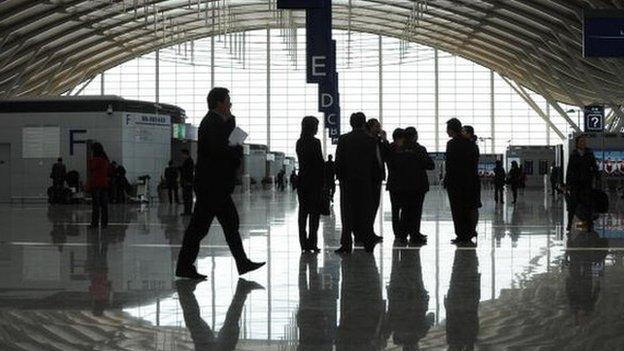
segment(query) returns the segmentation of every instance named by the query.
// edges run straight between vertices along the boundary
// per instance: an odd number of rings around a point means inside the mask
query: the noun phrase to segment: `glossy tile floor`
[[[178,216],[182,207],[158,204],[147,207],[111,205],[111,227],[95,232],[87,230],[89,211],[88,206],[0,205],[0,350],[465,350],[624,350],[624,235],[621,199],[612,203],[612,213],[599,219],[596,232],[564,234],[563,203],[538,190],[527,190],[516,205],[494,206],[490,190],[484,190],[477,248],[459,249],[449,243],[453,236],[446,193],[435,187],[427,196],[422,231],[430,237],[426,247],[394,247],[387,192],[375,227],[386,239],[371,255],[357,249],[350,257],[341,258],[332,253],[339,240],[339,208],[330,216],[321,218],[321,243],[325,250],[319,255],[300,254],[297,234],[297,199],[294,193],[259,192],[235,197],[241,218],[245,246],[252,260],[267,260],[267,267],[246,276],[247,281],[240,281],[219,227],[216,222],[200,253],[199,270],[210,277],[199,284],[174,280],[173,269],[187,219]],[[254,290],[253,281],[266,289]]]

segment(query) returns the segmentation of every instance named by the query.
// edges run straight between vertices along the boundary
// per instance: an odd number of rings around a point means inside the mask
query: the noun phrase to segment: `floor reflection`
[[[323,252],[317,255],[300,253],[297,235],[296,194],[263,192],[235,197],[241,214],[241,233],[250,258],[267,261],[267,267],[240,280],[218,224],[203,243],[197,266],[210,277],[200,284],[174,280],[173,269],[188,219],[180,217],[181,207],[165,204],[142,207],[111,205],[111,224],[107,230],[87,231],[90,209],[86,206],[0,206],[0,294],[0,350],[24,349],[35,350],[57,349],[68,350],[116,349],[125,350],[426,350],[515,349],[616,350],[624,344],[622,314],[624,310],[624,229],[621,200],[612,202],[613,212],[599,218],[593,233],[564,233],[563,199],[528,189],[515,205],[496,206],[485,192],[477,248],[457,248],[449,243],[454,236],[445,192],[435,188],[427,195],[422,230],[429,235],[429,244],[422,247],[393,245],[388,196],[385,192],[375,230],[386,237],[371,256],[359,249],[349,256],[336,256],[332,249],[339,245],[340,227],[339,203],[322,220],[319,236]],[[257,287],[255,281],[267,289],[249,292]]]
[[[446,315],[446,339],[450,350],[473,350],[477,341],[477,337],[479,332],[479,321],[478,308],[481,295],[480,280],[481,276],[478,270],[478,260],[475,249],[467,248],[458,248],[455,252],[453,263],[450,286],[445,299]]]
[[[226,314],[225,320],[219,332],[215,334],[208,324],[204,320],[201,316],[200,307],[194,294],[195,289],[199,281],[183,280],[177,280],[175,284],[179,302],[182,308],[184,320],[186,327],[189,331],[196,351],[222,351],[235,350],[239,339],[240,332],[240,328],[239,324],[241,316],[248,294],[255,290],[264,289],[262,286],[254,282],[250,282],[243,279],[239,279],[235,292]]]

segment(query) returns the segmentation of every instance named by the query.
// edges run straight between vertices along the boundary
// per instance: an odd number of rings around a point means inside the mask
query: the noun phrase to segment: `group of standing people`
[[[388,141],[380,123],[377,119],[367,119],[363,112],[358,112],[351,115],[350,122],[353,131],[340,137],[337,146],[335,163],[330,154],[328,162],[324,162],[320,142],[315,136],[318,131],[319,120],[312,116],[305,117],[302,121],[302,132],[296,146],[299,163],[298,185],[299,211],[299,233],[301,248],[303,252],[319,252],[317,245],[317,235],[321,210],[325,203],[332,202],[335,191],[335,178],[339,180],[341,191],[341,213],[342,229],[340,247],[335,252],[341,254],[351,253],[354,243],[362,244],[369,253],[383,238],[374,232],[374,222],[379,207],[383,181],[387,179],[387,188],[391,197],[395,239],[406,243],[409,237],[412,242],[425,243],[427,237],[420,232],[420,225],[425,194],[430,189],[426,171],[434,168],[434,162],[429,156],[426,149],[418,143],[418,134],[415,128],[397,129],[393,134],[393,143]]]

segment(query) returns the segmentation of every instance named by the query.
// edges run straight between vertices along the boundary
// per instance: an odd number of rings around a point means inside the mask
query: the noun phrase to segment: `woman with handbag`
[[[299,237],[301,248],[303,252],[310,252],[317,253],[321,251],[317,246],[318,239],[317,234],[319,226],[320,216],[322,201],[322,195],[324,191],[324,160],[319,139],[314,138],[318,131],[318,126],[319,122],[317,118],[312,116],[303,117],[301,136],[296,145],[296,150],[299,163],[299,170],[297,190],[299,203],[298,223],[299,227]],[[306,232],[307,223],[309,218],[309,232]]]
[[[92,216],[90,228],[93,229],[97,228],[101,221],[101,227],[106,228],[108,224],[108,180],[109,160],[101,143],[96,142],[91,145],[91,156],[88,161],[88,172],[87,191],[91,193],[92,201]]]

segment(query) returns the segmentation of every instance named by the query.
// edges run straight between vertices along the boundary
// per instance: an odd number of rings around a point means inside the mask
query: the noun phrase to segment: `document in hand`
[[[229,145],[231,146],[242,145],[246,139],[248,135],[247,133],[238,127],[236,127],[231,133],[229,137]]]

